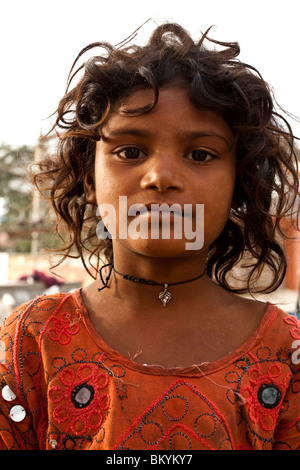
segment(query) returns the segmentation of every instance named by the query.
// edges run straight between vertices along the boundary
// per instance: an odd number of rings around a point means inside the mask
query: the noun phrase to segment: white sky
[[[0,141],[16,146],[24,144],[35,145],[41,129],[45,129],[45,119],[54,111],[59,100],[64,92],[68,72],[78,52],[89,43],[103,40],[116,44],[124,39],[149,18],[159,21],[163,19],[175,21],[181,24],[197,38],[211,25],[215,25],[210,35],[216,39],[227,41],[239,41],[241,49],[240,59],[249,63],[257,68],[274,89],[277,100],[282,107],[300,117],[299,79],[300,74],[299,53],[300,32],[299,0],[147,0],[1,0],[0,13]],[[300,125],[290,120],[291,125],[299,137]],[[144,30],[148,33],[152,28],[151,24]]]

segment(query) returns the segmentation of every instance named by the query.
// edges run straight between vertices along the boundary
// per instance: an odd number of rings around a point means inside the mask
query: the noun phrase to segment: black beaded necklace
[[[102,282],[103,286],[97,290],[100,291],[106,287],[107,287],[111,276],[112,271],[113,271],[124,279],[134,282],[148,285],[159,286],[163,285],[164,291],[160,292],[158,297],[161,301],[163,306],[165,307],[171,299],[172,297],[171,293],[168,291],[168,287],[170,286],[188,283],[195,281],[199,279],[204,276],[206,270],[199,275],[194,278],[188,280],[170,283],[158,283],[152,280],[148,280],[143,278],[138,278],[127,274],[123,274],[119,272],[115,269],[114,265],[109,263],[101,267],[100,272],[100,278]],[[104,281],[102,274],[102,270],[108,266],[111,266],[108,274]]]

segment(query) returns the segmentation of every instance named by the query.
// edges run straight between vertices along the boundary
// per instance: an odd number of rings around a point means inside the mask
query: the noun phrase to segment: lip
[[[146,204],[147,210],[151,212],[169,213],[173,213],[177,215],[182,215],[183,211],[182,206],[178,203],[174,203],[164,202],[160,203],[154,202],[155,203]]]
[[[179,216],[181,217],[186,216],[192,216],[193,210],[189,207],[183,207],[181,203],[175,202],[169,202],[165,201],[161,202],[154,201],[144,204],[140,203],[136,203],[130,206],[135,212],[134,216],[138,212],[140,216],[145,216],[149,217],[152,214],[159,214],[161,215],[166,214],[170,214],[170,217]]]

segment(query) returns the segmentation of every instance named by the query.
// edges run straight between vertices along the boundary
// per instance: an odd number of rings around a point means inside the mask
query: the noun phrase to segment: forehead
[[[166,128],[175,132],[179,130],[196,130],[202,129],[224,135],[227,140],[232,143],[234,138],[230,128],[222,116],[214,111],[197,107],[192,101],[187,87],[167,86],[159,89],[159,94],[157,102],[151,111],[145,111],[146,107],[154,101],[154,92],[150,89],[144,89],[134,90],[116,103],[107,119],[102,126],[102,130],[109,133],[125,126],[131,126],[143,128],[155,127],[160,131]]]

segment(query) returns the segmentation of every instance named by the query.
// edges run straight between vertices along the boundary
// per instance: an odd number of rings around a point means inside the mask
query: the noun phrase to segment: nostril
[[[152,190],[154,190],[160,192],[164,192],[172,190],[178,190],[178,187],[174,186],[167,186],[156,184],[158,185],[150,185],[146,188]]]

